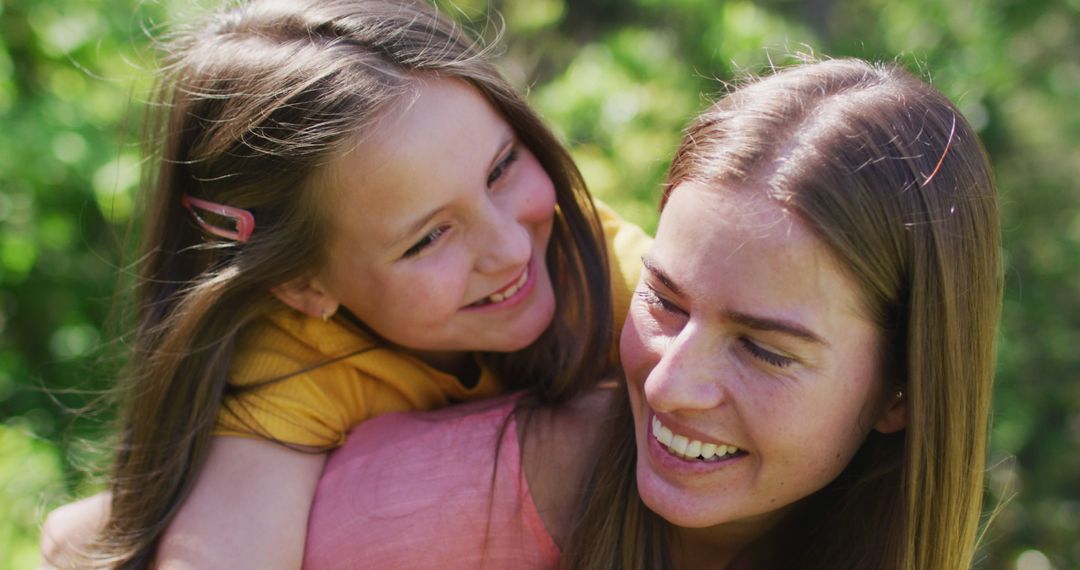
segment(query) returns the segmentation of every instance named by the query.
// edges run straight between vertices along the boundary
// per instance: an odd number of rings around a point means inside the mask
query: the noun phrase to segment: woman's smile
[[[663,446],[666,446],[669,453],[681,459],[691,462],[715,463],[747,454],[736,446],[700,440],[674,431],[662,423],[659,418],[653,415],[651,430],[652,437]]]

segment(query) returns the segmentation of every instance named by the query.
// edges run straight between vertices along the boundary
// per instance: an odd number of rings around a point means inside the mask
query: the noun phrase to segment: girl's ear
[[[906,394],[902,389],[889,396],[890,399],[874,426],[875,430],[881,433],[886,434],[897,432],[905,428],[908,422],[908,409],[907,405],[908,399]]]
[[[316,277],[300,277],[273,288],[271,292],[280,300],[287,305],[309,316],[326,320],[338,310],[339,304],[336,298],[323,287]]]

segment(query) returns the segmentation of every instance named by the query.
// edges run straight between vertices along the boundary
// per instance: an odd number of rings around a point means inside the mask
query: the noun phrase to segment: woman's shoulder
[[[537,568],[551,567],[559,555],[530,498],[528,483],[521,475],[521,458],[514,413],[518,394],[428,412],[387,414],[365,422],[353,430],[344,446],[329,456],[310,515],[305,568],[389,567],[495,568],[504,567]]]
[[[559,407],[534,407],[519,401],[521,393],[431,411],[387,414],[357,425],[343,447],[329,456],[309,518],[305,568],[392,567],[491,568],[551,568],[559,556],[558,544],[580,502],[583,482],[594,457],[599,424],[607,410],[610,389],[600,388]]]
[[[517,424],[522,445],[522,464],[529,484],[532,500],[547,530],[557,544],[563,545],[579,508],[585,499],[585,484],[598,456],[602,426],[610,408],[610,403],[614,390],[615,382],[606,382],[584,395],[558,407],[540,408],[519,419]]]

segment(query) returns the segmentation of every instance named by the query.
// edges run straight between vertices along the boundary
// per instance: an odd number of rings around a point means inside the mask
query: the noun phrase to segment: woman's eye
[[[649,307],[666,312],[673,313],[680,313],[684,312],[680,308],[669,301],[657,295],[653,289],[647,287],[638,290],[636,293],[638,297],[642,299]]]
[[[490,186],[503,177],[503,176],[509,168],[519,157],[518,149],[514,148],[506,156],[506,157],[497,164],[495,166],[489,174],[487,181],[487,185]]]
[[[750,354],[756,358],[766,363],[776,367],[783,368],[788,366],[795,362],[792,358],[782,356],[759,346],[750,340],[742,337],[739,341]]]
[[[401,256],[404,258],[409,258],[418,254],[432,244],[447,230],[441,226],[431,231],[412,246]]]

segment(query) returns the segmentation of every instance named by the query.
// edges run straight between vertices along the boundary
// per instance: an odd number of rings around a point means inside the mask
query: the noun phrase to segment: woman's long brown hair
[[[119,447],[111,474],[111,516],[86,565],[143,568],[152,558],[156,541],[180,508],[201,466],[226,385],[237,337],[271,305],[270,289],[331,261],[324,248],[325,211],[321,208],[318,169],[377,120],[385,109],[405,100],[422,76],[460,79],[477,88],[504,117],[553,178],[558,206],[547,262],[559,298],[556,317],[538,341],[520,353],[480,355],[509,388],[530,388],[542,401],[563,402],[588,386],[582,379],[603,377],[611,339],[611,306],[606,256],[595,210],[571,158],[516,91],[501,78],[472,39],[423,1],[349,0],[282,0],[246,2],[177,33],[167,44],[148,138],[158,167],[148,185],[138,281],[134,297],[137,326],[122,394]],[[252,211],[258,226],[246,244],[208,238],[180,203],[184,194]]]
[[[996,331],[1002,295],[1000,243],[995,190],[986,156],[970,125],[942,94],[898,67],[849,59],[799,65],[739,88],[708,109],[690,127],[670,169],[665,196],[687,179],[715,187],[764,192],[799,218],[823,242],[861,290],[867,314],[885,336],[880,357],[885,395],[903,388],[909,416],[906,430],[893,435],[871,434],[842,475],[798,505],[776,531],[785,547],[768,552],[743,552],[760,568],[920,570],[951,570],[971,567],[980,517]],[[677,531],[641,503],[635,484],[636,451],[630,406],[624,395],[615,401],[616,417],[608,428],[608,456],[598,463],[590,482],[589,496],[561,562],[561,568],[671,569],[673,548],[678,548]]]

